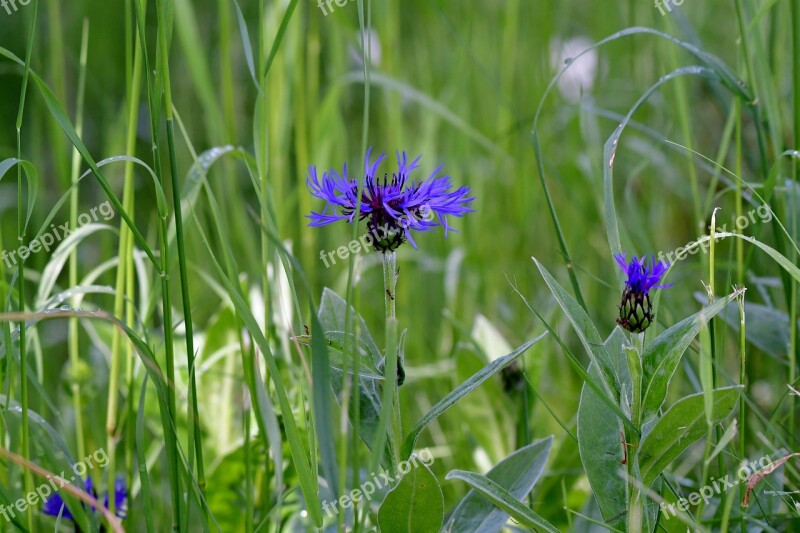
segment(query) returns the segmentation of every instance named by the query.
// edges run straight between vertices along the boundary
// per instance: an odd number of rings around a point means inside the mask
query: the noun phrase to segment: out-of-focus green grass
[[[405,423],[409,426],[459,382],[453,369],[469,350],[468,335],[478,314],[486,316],[514,347],[543,330],[514,291],[514,287],[552,318],[565,338],[581,352],[532,265],[534,255],[567,283],[566,270],[539,183],[531,138],[534,110],[558,67],[550,56],[557,42],[581,36],[593,42],[632,25],[654,26],[693,43],[738,69],[743,57],[732,3],[686,0],[683,21],[662,17],[650,3],[518,0],[450,1],[373,1],[374,41],[368,142],[376,151],[423,153],[421,177],[441,164],[455,182],[473,188],[475,213],[453,222],[459,233],[423,235],[399,252],[400,278],[396,299],[400,328],[408,328],[405,356],[409,382],[402,388]],[[171,64],[173,102],[196,151],[232,143],[254,153],[265,147],[273,213],[280,237],[291,244],[318,298],[325,285],[345,292],[347,264],[325,268],[319,250],[333,250],[350,240],[350,227],[307,228],[305,214],[322,206],[308,195],[304,180],[307,166],[360,168],[364,98],[357,4],[351,2],[325,17],[312,1],[300,1],[269,74],[266,146],[253,146],[255,93],[232,8],[222,28],[219,2],[178,0]],[[612,331],[620,292],[603,225],[602,145],[635,100],[664,73],[693,61],[661,40],[637,35],[599,48],[594,83],[577,103],[555,91],[544,107],[539,132],[548,182],[591,317]],[[632,254],[668,252],[700,236],[689,178],[691,161],[662,140],[689,144],[680,125],[688,123],[692,149],[716,159],[730,104],[703,81],[688,77],[681,82],[689,100],[681,111],[675,83],[651,99],[633,119],[651,130],[652,135],[628,129],[617,154],[615,191],[623,245]],[[79,0],[67,3],[43,0],[32,64],[71,113],[74,105],[82,20],[88,19],[90,29],[84,141],[96,159],[125,153],[126,116],[125,17],[121,3]],[[265,272],[256,217],[260,208],[241,164],[221,163],[207,175],[230,233],[225,236],[245,277],[257,287]],[[588,500],[576,447],[539,400],[533,400],[528,424],[532,438],[557,435],[551,470],[533,504],[555,523],[566,524],[563,505],[579,511]],[[37,229],[69,182],[69,146],[36,92],[30,91],[22,135],[23,156],[38,166],[43,184],[32,222]],[[564,423],[573,425],[581,384],[554,342],[544,340],[526,355],[529,383]],[[30,404],[73,441],[67,382],[65,322],[39,327],[44,358],[42,393],[34,392]],[[428,430],[424,441],[439,451],[435,471],[485,468],[469,426],[470,404],[443,417]],[[778,97],[777,109],[791,113],[787,7],[777,4],[760,22],[767,56],[762,58]],[[189,221],[187,239],[195,328],[204,336],[219,326],[220,301],[201,273],[214,276],[198,233]],[[108,331],[82,330],[83,357],[95,371],[85,390],[88,440],[93,449],[104,442],[106,365],[97,351]],[[659,320],[666,326],[698,309],[694,294],[706,279],[707,259],[694,255],[673,269],[674,288],[664,294]],[[0,160],[14,155],[21,69],[6,60],[0,61]],[[381,339],[383,286],[377,254],[364,256],[358,274],[358,310]],[[769,413],[786,384],[784,369],[754,349],[750,355],[750,382],[763,382],[770,396],[758,404]],[[32,9],[29,5],[10,17],[0,10],[0,44],[23,58]],[[13,179],[0,182],[0,233],[7,249],[16,242],[16,189]],[[155,241],[155,201],[148,177],[136,179],[136,223]],[[80,247],[79,264],[83,274],[117,253],[117,241],[109,233]],[[712,197],[723,221],[731,221],[735,197],[732,190],[715,197],[708,171],[696,167],[701,198]],[[744,178],[762,182],[750,117],[744,118]],[[149,161],[151,143],[146,102],[142,99],[136,155]],[[267,2],[264,22],[269,48],[288,2]],[[232,376],[235,391],[243,390],[240,366],[231,363],[204,383],[222,388]],[[80,189],[80,205],[89,208],[105,200],[99,187],[88,179]],[[487,395],[486,400],[516,422],[520,401]],[[257,2],[241,3],[255,48],[259,25]],[[177,154],[182,181],[194,161],[179,133]],[[50,259],[42,252],[28,260],[32,284]],[[447,509],[465,492],[463,486],[444,482]],[[752,267],[756,276],[777,277],[777,268],[757,258]],[[773,151],[795,146],[787,125],[781,139],[770,139]],[[204,433],[215,434],[214,412],[200,412]],[[121,195],[122,167],[109,167],[108,176]],[[736,376],[737,356],[722,355],[723,367]],[[91,302],[110,311],[114,297],[95,295]],[[205,223],[212,219],[206,201],[199,201],[197,215]],[[720,244],[719,258],[733,262],[732,244]],[[209,435],[209,465],[221,461]],[[733,267],[718,274],[726,292]],[[294,396],[303,370],[293,367]],[[763,3],[745,2],[750,17]],[[292,326],[299,335],[304,320],[296,316]],[[777,305],[785,305],[780,290],[772,290]],[[506,453],[521,443],[509,436]],[[694,390],[690,379],[674,389]],[[178,310],[180,292],[175,288],[172,305]],[[98,282],[113,286],[113,273]],[[734,168],[734,151],[723,161]],[[295,352],[287,366],[300,364]],[[56,220],[67,221],[66,207]],[[166,524],[159,508],[157,524]]]

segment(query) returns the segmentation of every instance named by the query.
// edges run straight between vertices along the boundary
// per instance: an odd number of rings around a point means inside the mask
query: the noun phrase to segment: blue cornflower
[[[397,153],[397,169],[390,178],[386,173],[382,180],[376,176],[378,168],[386,156],[382,152],[374,162],[370,161],[371,147],[367,153],[364,171],[364,184],[362,189],[360,219],[367,219],[368,239],[376,250],[383,252],[393,251],[407,240],[416,248],[411,231],[426,231],[439,225],[444,226],[445,238],[450,230],[455,231],[448,223],[448,216],[458,217],[472,211],[470,205],[473,200],[468,187],[462,187],[452,190],[451,178],[446,175],[439,176],[442,166],[438,167],[427,179],[417,182],[409,180],[409,174],[417,168],[420,156],[409,163],[405,152]],[[349,177],[346,163],[341,175],[334,169],[324,172],[320,180],[315,166],[310,166],[307,185],[312,195],[327,202],[322,212],[313,212],[307,217],[311,219],[310,226],[320,226],[343,220],[354,224],[358,199],[359,179]]]
[[[643,332],[653,321],[652,305],[649,293],[651,289],[667,288],[673,284],[661,285],[660,283],[669,266],[666,262],[656,262],[655,257],[651,258],[649,264],[644,256],[641,258],[633,257],[629,264],[626,260],[627,254],[617,253],[614,258],[627,277],[621,303],[619,307],[619,317],[616,322],[625,329],[634,333]]]
[[[74,517],[66,506],[62,497],[57,493],[49,497],[44,503],[41,511],[45,514],[57,517],[60,515],[65,519],[74,520]],[[120,477],[116,479],[114,488],[115,500],[115,513],[118,518],[123,519],[127,516],[127,507],[128,491],[124,479]],[[85,481],[85,492],[97,498],[91,478],[87,477]],[[104,505],[108,510],[109,504],[109,495],[106,494],[104,500]]]

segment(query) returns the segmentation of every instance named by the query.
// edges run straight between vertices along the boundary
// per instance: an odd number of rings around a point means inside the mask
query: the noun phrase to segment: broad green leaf
[[[359,409],[358,417],[359,421],[359,435],[367,446],[371,449],[378,431],[381,409],[381,398],[377,380],[359,380],[359,391],[360,396],[358,405]],[[331,376],[331,382],[338,404],[343,405],[343,398],[342,394],[344,390],[343,373],[334,369]],[[384,451],[384,460],[386,465],[390,464],[393,456],[391,444],[391,439],[387,439]],[[356,418],[355,403],[352,399],[349,403],[349,419],[350,423]]]
[[[409,461],[410,471],[403,476],[395,487],[388,493],[380,507],[378,515],[378,522],[382,533],[403,533],[436,532],[441,527],[444,514],[444,504],[442,491],[435,476],[425,464],[417,461]]]
[[[352,350],[345,349],[356,344],[361,355],[358,372],[361,377],[371,379],[384,380],[383,374],[373,362],[375,358],[370,352],[369,347],[362,339],[356,339],[352,333],[347,334],[343,331],[325,331],[324,333],[328,346],[330,366],[335,369],[352,375],[354,367],[354,359]],[[311,336],[304,335],[292,337],[302,345],[311,346]]]
[[[607,351],[594,324],[586,312],[578,303],[551,275],[534,257],[533,259],[543,278],[557,302],[567,316],[591,360],[599,368],[601,379],[609,396],[613,401],[618,402],[620,395],[619,366],[618,362],[613,360]]]
[[[318,314],[320,323],[327,336],[327,332],[342,332],[346,330],[345,323],[348,304],[342,297],[332,290],[326,287],[323,291]],[[358,332],[359,346],[371,356],[373,367],[377,367],[382,357],[381,352],[368,330],[366,323],[353,307],[349,305],[352,319]],[[365,365],[370,363],[362,361]]]
[[[682,399],[671,407],[657,422],[641,443],[637,455],[643,485],[649,487],[662,471],[689,446],[707,432],[709,428],[705,420],[704,393],[698,393]],[[736,405],[742,390],[742,385],[713,390],[713,405],[712,424],[716,425],[726,418]]]
[[[344,299],[331,289],[324,288],[319,309],[319,321],[327,339],[335,344],[330,345],[331,363],[334,368],[331,377],[331,384],[338,402],[342,404],[344,387],[343,368],[353,369],[353,355],[346,352],[343,343],[348,340],[344,335],[346,313],[349,306],[351,318],[356,327],[358,344],[361,355],[359,369],[361,375],[373,373],[383,378],[377,366],[381,359],[381,354],[362,317]],[[382,402],[376,379],[359,379],[359,413],[355,413],[355,401],[349,402],[349,419],[351,423],[358,415],[359,423],[359,435],[368,447],[372,446],[379,425]],[[387,439],[384,455],[384,459],[389,460],[392,456],[391,439]],[[352,370],[347,371],[352,375]]]
[[[602,403],[593,389],[584,383],[582,390],[577,418],[577,436],[581,459],[594,496],[603,517],[611,527],[624,528],[624,518],[626,510],[626,484],[624,478],[619,476],[619,470],[625,468],[622,464],[624,457],[622,445],[623,426],[619,418]],[[623,330],[617,327],[605,342],[606,349],[610,355],[618,360],[624,360],[626,356],[624,348],[629,342]],[[627,373],[622,373],[626,402],[630,402],[629,394],[631,390],[630,379]],[[588,370],[592,378],[597,379],[599,375],[597,367],[593,363]]]
[[[764,251],[792,276],[797,282],[800,282],[800,269],[796,266],[788,259],[773,248],[763,243],[752,237],[742,234],[726,232],[715,233],[717,239],[732,237],[741,239],[755,245]]]
[[[742,292],[739,290],[715,302],[694,315],[690,316],[663,332],[651,343],[646,347],[643,356],[642,411],[642,420],[645,424],[655,417],[665,400],[669,383],[676,369],[683,354],[700,330],[710,319],[721,311]]]
[[[521,524],[533,530],[541,529],[553,533],[559,533],[557,529],[546,520],[527,507],[505,489],[490,479],[479,474],[460,470],[453,470],[447,474],[446,479],[458,479],[466,482],[476,491],[504,511]]]
[[[486,478],[496,483],[505,489],[517,500],[522,500],[530,492],[542,473],[553,443],[553,437],[551,436],[519,449],[501,461],[486,474]],[[477,531],[484,533],[499,532],[508,520],[508,513],[498,508],[474,490],[470,490],[454,510],[444,529],[448,532]]]
[[[492,376],[507,366],[529,348],[544,337],[546,332],[519,347],[515,351],[492,362],[454,390],[432,408],[417,424],[405,438],[401,453],[402,459],[410,456],[420,433],[427,425],[451,407],[462,398]]]

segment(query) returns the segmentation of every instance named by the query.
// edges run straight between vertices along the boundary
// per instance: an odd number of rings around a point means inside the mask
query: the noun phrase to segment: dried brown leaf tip
[[[765,468],[751,475],[747,480],[746,484],[747,488],[741,503],[741,506],[746,507],[749,505],[751,492],[760,482],[773,472],[792,458],[800,455],[800,453],[791,453],[775,461]]]

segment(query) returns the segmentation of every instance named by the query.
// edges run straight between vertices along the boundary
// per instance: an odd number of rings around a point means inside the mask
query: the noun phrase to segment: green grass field
[[[0,0],[0,531],[450,532],[549,531],[797,531],[800,526],[800,316],[800,151],[800,0],[543,1],[539,0],[122,0]],[[382,221],[397,229],[402,214],[413,217],[407,233],[367,234]],[[394,153],[422,156],[417,169],[405,172]],[[407,178],[403,191],[389,184]]]

